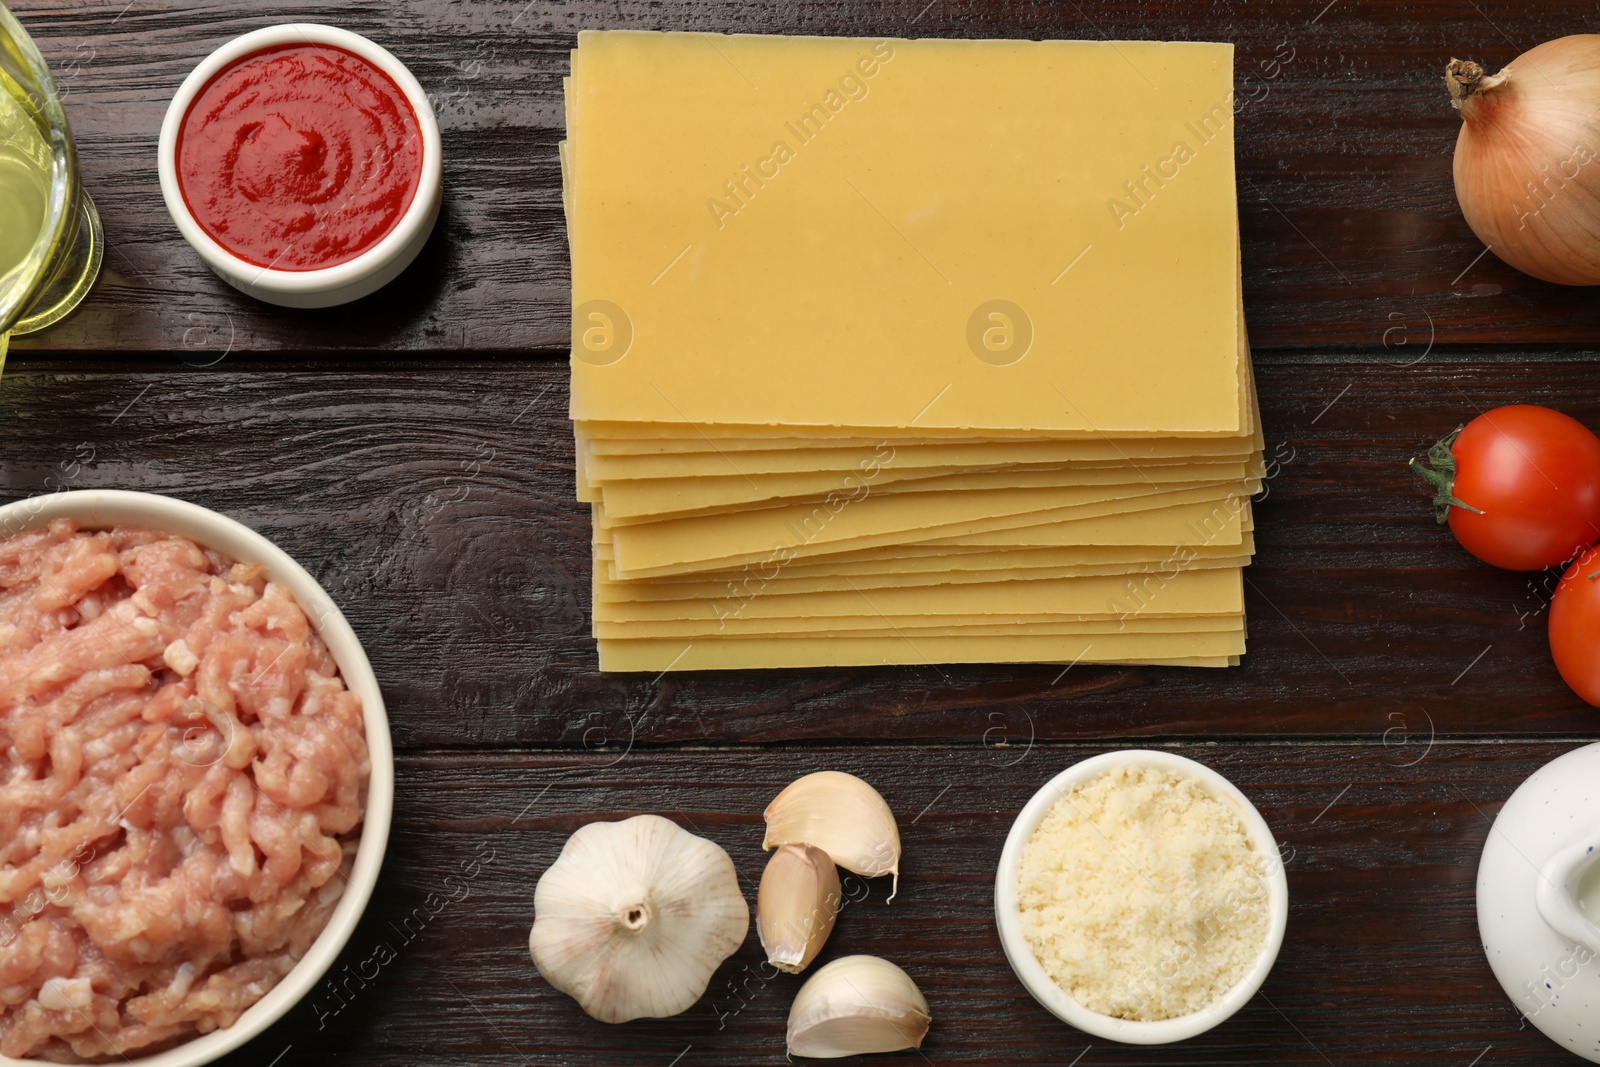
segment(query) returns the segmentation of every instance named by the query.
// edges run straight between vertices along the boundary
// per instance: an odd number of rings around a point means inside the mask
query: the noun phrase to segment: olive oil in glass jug
[[[100,270],[104,239],[95,206],[80,184],[73,141],[56,84],[31,38],[5,5],[0,2],[0,366],[4,358],[7,335],[33,332],[52,324],[71,311],[86,294]]]

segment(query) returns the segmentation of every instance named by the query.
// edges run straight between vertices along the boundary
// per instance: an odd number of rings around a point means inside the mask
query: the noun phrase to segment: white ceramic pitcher
[[[1580,1057],[1600,1064],[1600,744],[1591,744],[1558,757],[1531,775],[1510,797],[1495,821],[1482,854],[1478,876],[1477,905],[1480,934],[1491,968],[1519,1011],[1550,1038]]]

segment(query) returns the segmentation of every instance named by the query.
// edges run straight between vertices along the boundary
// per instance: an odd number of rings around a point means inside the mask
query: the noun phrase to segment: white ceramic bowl
[[[995,898],[996,919],[1003,948],[1015,973],[1038,1002],[1062,1020],[1087,1033],[1108,1040],[1134,1044],[1162,1044],[1187,1039],[1211,1029],[1237,1012],[1260,988],[1277,957],[1287,925],[1288,890],[1277,844],[1264,819],[1250,801],[1226,778],[1202,764],[1170,752],[1143,750],[1125,750],[1101,754],[1078,763],[1058,774],[1032,797],[1014,822],[1003,849],[997,874]],[[1191,1014],[1158,1021],[1132,1021],[1109,1017],[1084,1007],[1060,988],[1039,963],[1021,930],[1016,877],[1024,847],[1048,811],[1067,790],[1116,766],[1151,765],[1199,780],[1212,794],[1236,810],[1256,847],[1267,860],[1267,935],[1256,961],[1245,976],[1212,1005]]]
[[[36,496],[0,507],[0,539],[43,526],[56,517],[74,518],[85,528],[106,528],[120,524],[137,525],[182,535],[239,561],[264,564],[270,577],[292,593],[331,652],[349,689],[361,698],[371,769],[361,836],[347,886],[328,923],[301,961],[273,988],[234,1023],[163,1052],[117,1061],[139,1067],[201,1067],[240,1047],[276,1021],[313,989],[348,941],[374,889],[385,852],[393,806],[393,758],[389,728],[382,696],[368,659],[353,630],[314,578],[280,549],[250,528],[208,509],[173,498],[143,492],[87,490]],[[0,1067],[39,1067],[40,1061],[0,1057]]]
[[[288,307],[315,308],[343,304],[374,292],[400,274],[417,256],[434,229],[442,197],[441,141],[437,119],[424,91],[410,71],[388,51],[364,37],[342,29],[314,24],[287,24],[251,31],[221,46],[200,63],[183,82],[168,107],[159,136],[158,167],[160,184],[167,209],[185,239],[215,273],[235,288],[264,301]],[[395,227],[378,244],[345,263],[315,270],[289,271],[264,268],[237,257],[204,232],[187,207],[179,185],[176,168],[176,144],[181,124],[197,93],[224,67],[262,49],[289,44],[326,44],[355,53],[389,76],[403,90],[415,113],[423,136],[422,179],[412,202]]]

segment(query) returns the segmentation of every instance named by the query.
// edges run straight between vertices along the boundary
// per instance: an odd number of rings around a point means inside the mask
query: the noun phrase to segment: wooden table
[[[0,493],[6,500],[62,488],[119,487],[170,493],[228,513],[271,536],[325,583],[367,645],[389,703],[399,761],[395,824],[383,881],[328,985],[227,1063],[777,1065],[794,979],[766,980],[754,934],[683,1017],[607,1028],[538,979],[525,950],[535,881],[582,822],[657,811],[725,845],[752,897],[762,864],[760,811],[784,783],[813,768],[849,769],[875,783],[900,815],[906,851],[900,898],[885,907],[883,884],[843,912],[828,952],[878,952],[902,963],[927,993],[936,1020],[925,1047],[882,1064],[1574,1063],[1523,1020],[1492,978],[1477,939],[1473,896],[1478,856],[1496,810],[1540,763],[1595,737],[1596,713],[1562,687],[1543,634],[1547,580],[1477,565],[1438,526],[1405,460],[1481,409],[1516,400],[1551,404],[1599,427],[1600,297],[1527,279],[1485,254],[1457,211],[1449,174],[1457,123],[1439,76],[1453,54],[1499,66],[1539,41],[1594,27],[1594,4],[1354,0],[1261,0],[1255,3],[758,2],[461,0],[199,5],[181,0],[12,0],[57,69],[110,245],[102,280],[73,319],[15,344],[0,390]],[[1257,509],[1259,557],[1247,573],[1252,650],[1237,670],[954,667],[643,676],[599,675],[588,631],[588,512],[576,503],[566,405],[567,272],[555,145],[563,130],[560,83],[577,29],[621,26],[777,33],[1200,39],[1237,43],[1239,189],[1247,303],[1274,474]],[[994,868],[1010,819],[1040,783],[1086,754],[1131,745],[1171,747],[1219,768],[1253,798],[1286,848],[1292,905],[1286,945],[1264,990],[1225,1026],[1175,1049],[1092,1042],[1036,1007],[1005,965],[990,916]],[[436,96],[447,158],[445,216],[419,263],[375,298],[328,312],[290,312],[251,302],[212,277],[170,224],[157,191],[155,140],[167,99],[207,51],[240,32],[285,20],[333,22],[392,48]]]

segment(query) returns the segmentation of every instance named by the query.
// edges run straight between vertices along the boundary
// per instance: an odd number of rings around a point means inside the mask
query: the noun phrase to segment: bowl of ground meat
[[[0,1066],[50,1062],[131,1062],[146,1067],[198,1067],[236,1048],[277,1020],[314,987],[346,943],[374,888],[386,844],[393,800],[393,761],[385,709],[371,666],[353,630],[312,576],[258,532],[206,508],[149,493],[75,490],[0,506]]]

